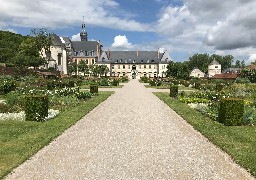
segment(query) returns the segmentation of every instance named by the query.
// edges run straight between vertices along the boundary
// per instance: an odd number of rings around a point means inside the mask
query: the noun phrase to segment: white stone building
[[[208,66],[208,77],[210,78],[216,74],[221,74],[221,64],[220,64],[214,59]]]
[[[107,50],[109,51],[104,51],[96,64],[99,65],[107,65],[110,70],[109,76],[118,77],[126,76],[131,79],[134,78],[134,79],[138,79],[141,77],[147,77],[151,78],[158,77],[166,77],[165,73],[167,70],[167,66],[171,59],[167,51],[162,52],[158,51],[113,51]]]
[[[205,77],[205,73],[204,73],[200,70],[197,68],[195,68],[191,71],[190,76],[190,77],[203,78]]]

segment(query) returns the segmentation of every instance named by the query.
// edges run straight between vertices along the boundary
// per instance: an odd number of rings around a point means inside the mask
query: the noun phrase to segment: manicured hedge
[[[90,85],[90,93],[98,93],[98,85]]]
[[[25,117],[26,121],[36,121],[40,122],[45,120],[45,117],[49,116],[48,115],[48,96],[42,95],[34,95],[32,96],[26,96],[25,99]]]
[[[221,123],[222,123],[227,126],[238,126],[243,124],[244,105],[244,100],[240,99],[232,98],[225,98],[220,101],[220,105],[218,117],[218,121]]]
[[[178,95],[178,86],[176,85],[170,85],[170,97],[176,98]]]

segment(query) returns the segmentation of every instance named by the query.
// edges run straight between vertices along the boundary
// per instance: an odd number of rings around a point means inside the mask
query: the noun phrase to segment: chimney
[[[99,55],[99,45],[97,43],[97,57],[100,58]]]
[[[158,58],[159,60],[159,55],[160,51],[159,53],[159,47],[158,50]]]
[[[137,48],[137,58],[139,54],[139,50]]]
[[[108,59],[110,59],[110,50],[108,48]]]

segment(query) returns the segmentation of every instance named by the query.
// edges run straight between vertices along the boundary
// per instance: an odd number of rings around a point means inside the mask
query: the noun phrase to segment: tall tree
[[[78,70],[79,72],[83,72],[84,76],[89,74],[89,68],[85,61],[83,60],[79,62],[78,66]]]

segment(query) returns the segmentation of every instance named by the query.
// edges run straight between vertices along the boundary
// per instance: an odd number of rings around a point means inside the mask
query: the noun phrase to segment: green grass
[[[170,107],[180,115],[197,130],[210,140],[212,142],[226,152],[233,158],[235,162],[239,164],[249,171],[252,175],[256,176],[256,137],[255,139],[256,131],[256,126],[225,126],[217,122],[210,119],[199,112],[191,108],[186,104],[180,102],[176,99],[169,97],[169,93],[155,93],[156,96],[163,101]]]
[[[29,158],[46,145],[48,144],[55,138],[61,134],[67,129],[74,124],[103,101],[107,99],[113,92],[100,92],[99,95],[92,98],[87,101],[82,103],[75,107],[63,112],[53,119],[43,123],[37,122],[31,122],[25,121],[21,122],[17,121],[0,121],[0,160],[0,179],[6,175],[11,172],[11,170],[19,165]]]
[[[167,85],[159,86],[155,86],[145,85],[146,88],[150,88],[163,89],[170,89],[170,88],[169,84],[167,87]],[[192,88],[183,86],[179,86],[179,90],[181,91],[185,90],[198,91],[197,89]]]

